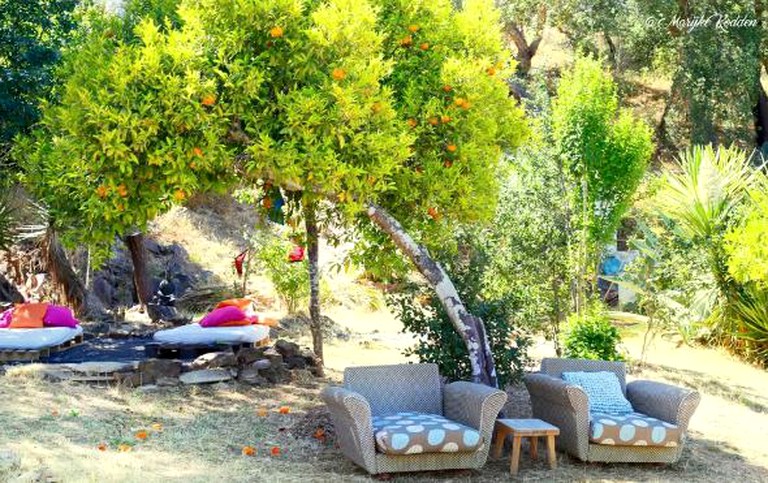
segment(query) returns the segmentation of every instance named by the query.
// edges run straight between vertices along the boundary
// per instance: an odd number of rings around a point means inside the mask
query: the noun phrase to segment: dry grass
[[[13,473],[13,481],[213,481],[371,481],[364,472],[343,457],[332,445],[324,445],[310,437],[294,438],[305,412],[320,405],[319,390],[328,380],[309,385],[256,389],[234,385],[221,385],[203,388],[176,388],[153,391],[48,383],[36,377],[33,365],[0,376],[0,391],[5,397],[0,411],[1,451],[10,450],[21,456],[21,469]],[[765,390],[768,374],[717,351],[699,348],[678,348],[666,341],[658,341],[650,353],[648,367],[631,377],[664,380],[697,388],[704,398],[691,423],[690,441],[681,461],[674,465],[620,465],[586,464],[559,453],[557,470],[548,470],[543,460],[533,462],[524,452],[519,478],[534,481],[768,481],[768,446],[764,436],[768,427]],[[332,381],[340,378],[339,370],[348,365],[401,362],[400,350],[413,340],[398,332],[398,325],[386,311],[373,314],[336,309],[334,320],[357,331],[350,341],[329,343],[326,356]],[[398,481],[494,481],[507,478],[508,458],[490,460],[483,470],[396,475]],[[512,388],[509,414],[524,417],[531,413],[525,388]],[[153,423],[162,423],[163,432],[150,431],[148,441],[137,443],[129,453],[119,453],[114,447],[121,442],[136,442],[135,431],[150,428]],[[240,454],[243,445],[255,446],[259,453],[251,458]],[[292,407],[291,415],[280,415],[274,410],[283,404]],[[536,357],[549,355],[550,346],[539,344]],[[267,453],[273,445],[281,446],[282,454],[276,458]],[[626,345],[634,355],[639,342],[632,338]],[[257,415],[260,407],[271,409],[267,418]],[[0,464],[0,481],[11,478]],[[101,441],[111,445],[105,453],[97,449]]]

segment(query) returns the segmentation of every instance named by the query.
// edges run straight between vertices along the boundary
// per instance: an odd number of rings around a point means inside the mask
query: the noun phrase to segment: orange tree
[[[299,193],[308,234],[311,289],[310,315],[313,321],[315,349],[322,357],[317,290],[316,210],[328,209],[343,213],[351,223],[360,212],[381,229],[437,290],[457,331],[463,336],[476,380],[496,385],[495,369],[482,322],[468,313],[445,271],[428,255],[427,245],[441,243],[453,222],[484,221],[494,212],[498,169],[504,150],[518,146],[526,132],[521,110],[509,98],[505,78],[513,67],[502,47],[498,16],[490,1],[474,1],[457,11],[449,1],[367,1],[339,0],[326,3],[279,0],[238,3],[237,9],[227,0],[200,0],[187,3],[197,9],[212,41],[212,54],[221,73],[221,97],[241,133],[242,168],[247,175]]]
[[[16,146],[15,156],[24,170],[24,183],[47,206],[54,228],[71,243],[82,243],[97,248],[97,260],[106,256],[117,235],[125,235],[134,260],[134,273],[139,300],[144,304],[149,294],[142,261],[130,235],[140,232],[153,217],[196,191],[209,188],[227,178],[228,147],[220,142],[228,128],[228,121],[217,100],[215,74],[193,46],[203,31],[191,24],[184,29],[165,36],[151,23],[142,24],[134,31],[138,41],[121,41],[122,20],[92,12],[84,16],[80,40],[65,55],[65,62],[57,74],[63,79],[57,103],[43,106],[43,117],[34,133]]]
[[[498,16],[490,0],[473,0],[457,11],[450,1],[353,0],[311,1],[289,0],[182,0],[178,27],[163,31],[150,20],[139,24],[140,41],[133,45],[105,47],[101,63],[113,65],[97,80],[86,74],[72,82],[73,98],[94,99],[94,114],[102,115],[113,102],[122,107],[113,115],[137,114],[106,128],[91,124],[92,132],[68,122],[63,114],[80,109],[71,104],[48,129],[60,135],[39,142],[36,166],[61,166],[61,171],[39,177],[82,205],[62,200],[62,211],[82,210],[81,226],[94,227],[96,219],[107,219],[99,229],[101,240],[133,224],[141,225],[177,194],[206,188],[206,180],[217,177],[227,162],[245,181],[279,187],[299,203],[307,230],[311,292],[310,310],[315,350],[322,357],[318,298],[317,238],[319,214],[327,213],[351,226],[365,217],[382,230],[437,291],[454,326],[466,344],[474,380],[497,385],[495,370],[482,320],[469,314],[444,270],[430,256],[427,248],[443,242],[455,222],[481,222],[493,214],[503,153],[521,144],[527,130],[521,109],[509,97],[505,79],[514,67],[502,47]],[[109,135],[118,135],[119,146],[136,144],[128,126],[148,118],[154,123],[143,144],[138,164],[128,164],[133,171],[124,175],[120,164],[112,161],[122,150],[100,154],[111,145]],[[111,160],[99,166],[92,157]],[[80,126],[88,119],[73,118]],[[126,107],[122,99],[135,99]],[[94,165],[103,167],[96,175]]]

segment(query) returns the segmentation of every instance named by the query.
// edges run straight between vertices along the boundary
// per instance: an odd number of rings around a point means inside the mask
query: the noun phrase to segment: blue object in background
[[[610,256],[603,261],[602,266],[602,274],[611,276],[616,275],[622,270],[622,262],[618,258],[614,256]]]

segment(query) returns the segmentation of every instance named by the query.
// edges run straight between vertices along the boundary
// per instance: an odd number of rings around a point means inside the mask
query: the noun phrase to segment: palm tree
[[[680,171],[667,170],[664,179],[665,183],[656,200],[662,214],[674,221],[679,235],[695,243],[707,251],[709,268],[718,290],[718,303],[711,315],[715,330],[715,336],[721,339],[731,339],[737,332],[734,322],[738,319],[732,308],[744,298],[743,287],[731,277],[727,268],[727,257],[724,247],[724,234],[738,219],[740,207],[748,200],[750,191],[758,183],[760,171],[755,169],[746,153],[734,147],[715,149],[711,146],[695,146],[679,156]]]

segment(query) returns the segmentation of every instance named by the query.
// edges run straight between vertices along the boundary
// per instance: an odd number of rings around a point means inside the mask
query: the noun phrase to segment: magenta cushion
[[[46,327],[66,327],[75,328],[79,325],[79,321],[74,316],[70,308],[56,305],[49,305],[47,310],[43,319],[43,325]]]
[[[11,322],[12,318],[13,308],[7,310],[0,313],[0,328],[8,328]]]
[[[218,308],[212,311],[203,318],[200,322],[200,327],[216,327],[231,322],[240,321],[246,319],[246,314],[240,308],[233,306],[226,306],[224,307]]]

